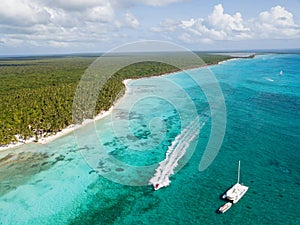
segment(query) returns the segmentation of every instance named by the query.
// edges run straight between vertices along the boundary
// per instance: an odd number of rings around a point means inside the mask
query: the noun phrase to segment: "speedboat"
[[[225,213],[232,205],[232,203],[230,202],[228,202],[223,205],[218,209],[218,213]]]

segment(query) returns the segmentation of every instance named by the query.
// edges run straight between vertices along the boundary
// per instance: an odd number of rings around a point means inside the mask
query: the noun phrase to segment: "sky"
[[[300,0],[269,0],[265,1],[251,0],[231,0],[118,0],[0,0],[0,55],[84,53],[105,52],[124,44],[138,41],[149,40],[167,41],[195,51],[215,51],[265,49],[279,49],[300,48]]]

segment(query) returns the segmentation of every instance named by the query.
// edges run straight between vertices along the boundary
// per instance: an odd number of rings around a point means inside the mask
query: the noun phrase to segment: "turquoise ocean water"
[[[189,70],[189,76],[183,72],[167,75],[163,79],[153,78],[129,81],[127,94],[116,106],[112,114],[75,132],[44,145],[38,144],[29,144],[0,153],[0,224],[170,224],[300,224],[299,212],[300,192],[300,54],[268,54],[249,59],[230,60],[207,68]],[[211,117],[209,105],[203,92],[190,77],[198,77],[208,69],[215,75],[221,87],[225,100],[227,116],[225,136],[220,150],[212,164],[205,171],[199,171],[199,164],[211,133]],[[167,150],[174,150],[179,147],[186,150],[185,156],[179,160],[174,175],[170,177],[170,186],[152,192],[151,186],[145,185],[152,176],[158,162],[164,160]],[[214,211],[224,203],[219,196],[237,180],[237,160],[241,160],[241,181],[250,188],[245,196],[226,213],[219,215]],[[189,128],[197,114],[199,115],[198,128],[199,136],[195,139],[189,139],[195,131]],[[173,145],[180,138],[187,138],[185,142]]]

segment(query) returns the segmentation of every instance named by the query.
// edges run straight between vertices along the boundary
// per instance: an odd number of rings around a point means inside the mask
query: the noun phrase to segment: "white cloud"
[[[159,26],[154,27],[150,28],[151,31],[156,32],[164,32],[168,31],[169,32],[173,32],[177,30],[178,23],[177,22],[177,21],[170,19],[166,19],[160,23]]]
[[[198,43],[196,42],[211,43],[217,40],[238,40],[248,38],[250,38],[249,29],[245,25],[241,14],[237,13],[233,15],[226,14],[221,4],[215,6],[213,11],[211,15],[206,18],[192,18],[188,20],[177,21],[175,25],[173,21],[172,26],[166,26],[162,22],[159,27],[155,27],[153,31],[160,32],[167,32],[174,31],[177,33],[182,33],[179,35],[179,39],[187,43]]]
[[[300,36],[300,25],[295,23],[293,18],[293,14],[287,11],[284,7],[278,6],[274,7],[272,7],[270,11],[265,11],[260,13],[259,18],[255,21],[254,22],[254,29],[256,32],[256,36],[259,38],[265,38],[263,39],[270,38],[280,39],[291,38],[299,38]]]
[[[105,5],[101,6],[97,6],[87,10],[84,14],[86,18],[87,19],[91,21],[98,22],[96,21],[108,22],[112,22],[114,18],[114,12],[110,5]]]
[[[147,5],[154,6],[163,6],[174,3],[182,1],[183,0],[143,0],[139,1]]]
[[[238,12],[231,16],[231,15],[224,13],[223,5],[219,4],[214,7],[213,13],[209,16],[208,15],[207,23],[209,27],[213,28],[213,29],[226,31],[227,33],[236,32],[243,32],[248,30],[250,29],[245,28],[244,24],[243,23],[242,15]]]
[[[204,39],[206,43],[207,41],[208,43],[207,39],[216,40],[222,40],[226,39],[227,35],[225,31],[221,30],[215,30],[214,28],[210,29],[205,25],[205,20],[201,18],[198,19],[191,19],[187,21],[181,21],[179,25],[181,28],[193,35],[195,41],[196,43],[198,39],[201,43]]]
[[[131,28],[137,28],[140,22],[130,13],[126,13],[125,20],[119,21],[115,16],[115,9],[110,0],[71,0],[67,1],[63,0],[2,0],[0,4],[0,36],[2,45],[18,46],[21,44],[39,46],[46,45],[57,46],[66,46],[82,44],[85,42],[94,43],[101,41],[107,41],[111,38],[116,38],[123,35],[121,31],[124,27]]]
[[[111,0],[111,1],[115,6],[123,8],[128,8],[133,7],[137,5],[145,5],[157,7],[164,6],[178,2],[181,2],[185,0]]]
[[[174,36],[173,40],[178,39],[186,43],[199,43],[199,42],[211,44],[215,41],[229,41],[269,39],[300,38],[300,25],[295,23],[292,14],[284,8],[280,6],[273,7],[269,11],[261,12],[256,18],[245,21],[244,20],[241,13],[237,12],[232,15],[225,13],[222,5],[218,4],[214,8],[212,13],[205,18],[192,18],[188,20],[174,21],[172,19],[172,26],[166,26],[164,21],[160,25],[151,29],[152,31],[161,33],[164,35]]]
[[[43,0],[46,2],[50,2],[48,3],[51,7],[60,8],[61,8],[67,11],[82,11],[99,6],[105,6],[109,5],[109,1],[105,0],[83,0],[85,1],[79,0]]]
[[[64,22],[67,18],[67,21],[73,20],[77,22],[80,20],[81,22],[85,21],[102,22],[111,22],[114,18],[114,9],[109,0],[84,0],[86,1],[78,0],[67,0],[69,1],[61,0],[42,0],[47,9],[52,12],[52,17],[60,19],[61,15]]]
[[[0,23],[3,24],[11,24],[21,26],[26,26],[38,23],[46,23],[49,21],[50,15],[47,11],[36,2],[28,0],[1,0],[0,7]]]
[[[292,13],[291,13],[284,9],[286,8],[279,6],[275,6],[277,7],[272,7],[270,11],[265,11],[261,13],[260,14],[259,18],[261,22],[268,23],[272,24],[276,26],[287,26],[294,25],[293,17]]]
[[[137,30],[140,26],[140,21],[129,10],[129,8],[136,5],[159,6],[164,6],[182,0],[144,0],[140,1],[136,0],[126,0],[122,1],[110,0],[25,0],[2,0],[0,4],[0,36],[2,45],[14,45],[18,46],[22,44],[27,45],[41,46],[47,44],[54,46],[66,46],[82,44],[86,42],[92,43],[102,41],[113,41],[114,39],[127,38],[127,33],[123,29],[130,29]]]
[[[152,18],[138,18],[129,10],[135,6],[143,7],[151,6],[152,10],[156,7],[161,7],[185,0],[84,0],[1,0],[0,7],[0,39],[1,47],[6,46],[51,46],[64,48],[68,47],[85,45],[89,46],[103,42],[103,47],[107,43],[121,43],[127,41],[133,41],[132,37],[141,39],[148,38],[158,39],[160,38],[171,41],[180,41],[186,43],[201,43],[212,44],[216,41],[230,41],[249,40],[272,39],[283,39],[300,38],[300,25],[294,21],[293,14],[286,9],[280,6],[273,7],[269,10],[257,14],[255,18],[246,20],[240,12],[230,14],[226,12],[221,4],[216,5],[208,16],[197,18],[198,17],[181,20],[170,19],[165,19],[156,26],[150,28],[146,32],[145,25],[141,22],[151,23]]]
[[[71,15],[62,9],[56,9],[48,7],[45,7],[46,11],[50,14],[50,20],[52,24],[56,24],[57,26],[68,27],[73,27],[77,26],[80,21],[73,13],[74,16],[69,16]],[[40,22],[39,24],[41,24]]]
[[[125,19],[125,23],[127,26],[135,29],[139,27],[139,22],[134,15],[128,12],[127,12],[124,17]]]

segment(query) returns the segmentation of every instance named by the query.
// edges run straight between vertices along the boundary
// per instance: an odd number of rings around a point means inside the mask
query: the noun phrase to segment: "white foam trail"
[[[265,78],[267,81],[274,82],[274,80],[268,77],[265,77]]]
[[[203,121],[199,128],[198,122],[199,124],[199,117],[196,117],[175,139],[169,147],[166,153],[166,158],[160,162],[158,167],[153,177],[149,180],[149,184],[152,184],[155,190],[156,190],[162,187],[168,186],[170,183],[169,177],[174,174],[174,170],[178,164],[178,162],[184,155],[190,144],[190,142],[194,140],[198,136],[200,129],[205,125]]]

